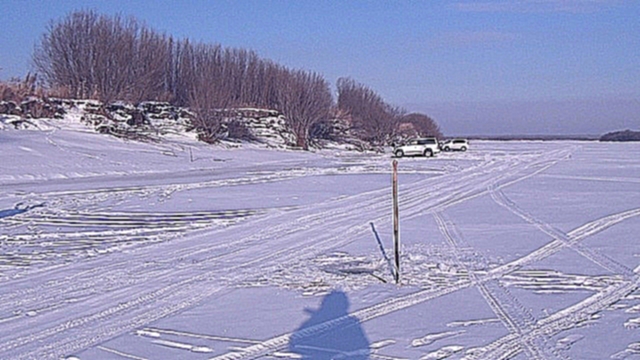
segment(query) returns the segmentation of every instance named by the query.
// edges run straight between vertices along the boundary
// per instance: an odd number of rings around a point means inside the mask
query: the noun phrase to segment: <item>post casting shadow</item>
[[[370,344],[358,320],[354,317],[348,315],[349,301],[347,295],[341,291],[333,291],[323,299],[319,310],[304,309],[310,314],[310,318],[306,321],[292,334],[289,346],[289,352],[301,355],[303,359],[323,360],[327,359],[349,359],[362,360],[369,359],[370,351],[369,346]]]

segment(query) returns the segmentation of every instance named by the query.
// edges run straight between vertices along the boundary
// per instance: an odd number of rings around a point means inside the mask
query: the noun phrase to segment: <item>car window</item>
[[[422,145],[435,144],[435,139],[422,139],[417,142]]]

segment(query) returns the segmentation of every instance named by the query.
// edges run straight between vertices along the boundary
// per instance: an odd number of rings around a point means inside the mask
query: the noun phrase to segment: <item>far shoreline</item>
[[[602,135],[470,135],[468,136],[458,136],[461,138],[465,138],[471,140],[503,141],[568,141],[599,141]],[[457,138],[453,137],[445,136],[445,138]]]

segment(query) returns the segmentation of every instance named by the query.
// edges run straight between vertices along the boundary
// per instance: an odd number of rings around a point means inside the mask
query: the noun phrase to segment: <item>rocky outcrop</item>
[[[0,102],[0,129],[8,127],[19,129],[47,128],[39,119],[55,127],[58,121],[84,125],[98,132],[118,137],[144,141],[157,141],[169,137],[186,137],[196,140],[203,140],[192,121],[196,116],[187,108],[178,107],[165,102],[143,102],[136,105],[122,102],[116,102],[105,106],[97,100],[76,100],[52,98],[34,98],[27,98],[20,103],[8,102]],[[223,129],[221,139],[230,142],[253,142],[276,148],[295,148],[296,136],[287,124],[286,118],[276,110],[253,108],[235,108],[219,110],[223,115],[222,125]],[[357,138],[353,133],[347,118],[336,116],[335,118],[315,125],[312,129],[311,148],[341,148],[347,150],[367,151],[378,150],[368,143]]]
[[[27,97],[19,103],[12,101],[0,101],[0,115],[14,115],[26,119],[49,118],[61,118],[64,114],[64,110],[57,102],[52,99],[44,99],[37,97]]]
[[[5,125],[21,128],[37,127],[37,123],[31,120],[44,118],[53,120],[57,119],[76,120],[102,133],[125,138],[152,141],[174,135],[198,138],[197,130],[192,123],[194,115],[189,109],[174,106],[165,102],[143,102],[137,105],[121,102],[105,105],[95,100],[76,100],[49,98],[43,99],[33,97],[18,104],[11,102],[0,102],[0,116],[4,116],[2,121]],[[250,108],[238,108],[236,109],[221,110],[224,114],[223,127],[224,131],[223,139],[230,141],[250,141],[264,144],[271,147],[292,147],[295,143],[295,136],[289,128],[283,115],[274,110]]]

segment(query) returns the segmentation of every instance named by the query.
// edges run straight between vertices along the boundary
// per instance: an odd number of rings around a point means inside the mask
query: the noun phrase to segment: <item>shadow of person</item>
[[[289,352],[301,355],[303,359],[321,360],[326,359],[349,359],[362,360],[369,359],[370,352],[368,340],[358,320],[348,314],[349,302],[347,295],[341,291],[333,291],[323,299],[319,310],[304,309],[311,317],[306,321],[292,334],[289,344]]]

